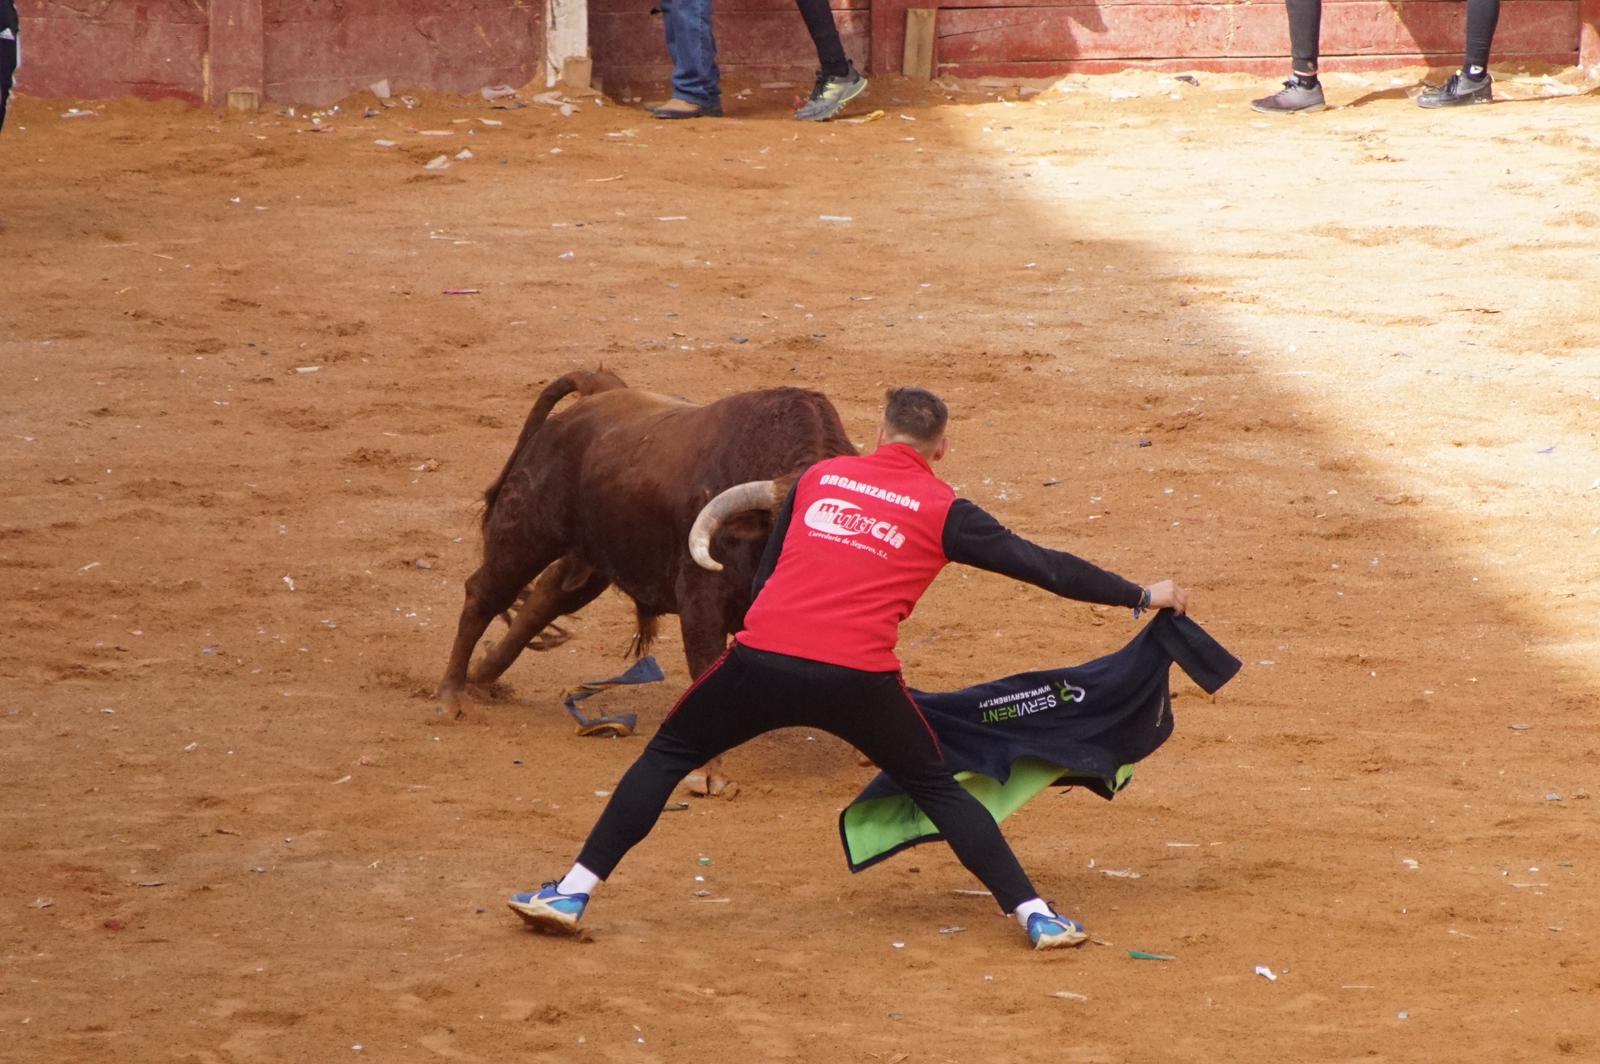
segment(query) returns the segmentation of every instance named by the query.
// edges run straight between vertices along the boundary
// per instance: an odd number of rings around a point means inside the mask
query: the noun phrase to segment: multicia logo
[[[865,513],[856,505],[836,498],[823,498],[812,503],[805,513],[804,522],[808,527],[817,531],[840,536],[867,535],[897,549],[903,546],[906,537],[893,523],[875,518]]]

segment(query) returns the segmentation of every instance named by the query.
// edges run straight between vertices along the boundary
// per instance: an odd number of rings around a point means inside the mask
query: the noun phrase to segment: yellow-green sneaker
[[[807,101],[795,113],[796,119],[808,121],[825,121],[837,115],[847,103],[864,93],[869,83],[851,64],[846,75],[831,77],[819,72],[813,91]]]

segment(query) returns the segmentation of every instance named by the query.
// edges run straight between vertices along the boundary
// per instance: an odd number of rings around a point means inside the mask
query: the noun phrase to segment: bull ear
[[[720,525],[710,541],[708,552],[722,567],[722,575],[746,583],[758,566],[771,535],[773,522],[772,516],[761,510],[753,510],[734,515]]]
[[[689,534],[689,551],[696,563],[708,571],[722,571],[723,566],[713,558],[710,552],[710,543],[720,525],[733,515],[751,510],[765,510],[770,513],[780,505],[783,495],[778,493],[776,481],[765,480],[748,482],[728,488],[709,501],[697,516]]]
[[[773,515],[763,510],[750,510],[730,517],[719,526],[711,541],[711,548],[716,552],[715,557],[723,557],[743,542],[761,540],[763,545],[773,526]]]

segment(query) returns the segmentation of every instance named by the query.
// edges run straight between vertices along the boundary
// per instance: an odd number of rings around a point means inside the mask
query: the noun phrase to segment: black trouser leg
[[[861,706],[831,702],[827,713],[812,721],[853,744],[891,777],[931,820],[962,864],[993,894],[1003,912],[1009,913],[1022,903],[1038,895],[989,811],[954,779],[923,716],[895,674],[859,674],[869,678]]]
[[[1293,71],[1300,74],[1313,75],[1318,71],[1321,6],[1321,0],[1286,0],[1288,16]]]
[[[1478,78],[1487,67],[1493,37],[1497,24],[1500,7],[1500,0],[1468,0],[1467,4],[1464,70]]]
[[[0,40],[0,130],[3,130],[10,97],[14,82],[14,75],[19,61],[19,48],[17,40]]]
[[[624,775],[576,860],[603,880],[609,876],[626,853],[649,834],[674,787],[695,767],[760,734],[783,727],[810,725],[846,740],[884,769],[930,818],[963,863],[991,892],[1006,913],[1037,894],[988,811],[955,781],[943,759],[936,738],[895,673],[873,673],[736,647],[685,694],[638,760]]]
[[[964,867],[993,894],[1002,911],[1009,914],[1022,903],[1038,895],[989,811],[945,770],[922,774],[890,773],[892,779],[912,798],[938,829]]]
[[[732,653],[720,660],[686,692],[641,755],[623,776],[576,860],[603,880],[608,877],[622,858],[651,832],[674,788],[695,768],[762,732],[757,713],[743,713],[738,697],[747,670],[744,661]]]
[[[849,62],[843,48],[829,0],[796,0],[817,52],[819,65],[823,74],[829,77],[843,77],[849,73]]]

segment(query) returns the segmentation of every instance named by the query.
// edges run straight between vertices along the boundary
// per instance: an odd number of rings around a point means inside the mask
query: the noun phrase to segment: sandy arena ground
[[[20,102],[1,143],[0,602],[0,1061],[248,1061],[1481,1062],[1600,1060],[1600,265],[1600,95],[1575,76],[1504,78],[1495,107],[1425,114],[1405,99],[1406,73],[1328,79],[1334,111],[1272,122],[1246,108],[1262,79],[1136,75],[1071,80],[1043,92],[875,83],[861,124],[798,125],[786,116],[793,89],[751,89],[723,122],[658,123],[634,107],[584,99],[573,116],[439,97],[363,120],[361,99],[328,118],[220,118],[174,105]],[[955,412],[947,478],[1025,533],[1147,582],[1172,574],[1194,590],[1194,615],[1247,664],[1215,701],[1178,678],[1178,733],[1113,804],[1076,792],[1046,796],[1006,825],[1042,890],[1088,924],[1098,943],[1060,955],[1034,956],[942,848],[926,847],[852,878],[839,855],[833,818],[869,775],[837,740],[779,733],[733,755],[743,795],[670,813],[597,898],[583,942],[528,934],[502,899],[563,869],[642,739],[578,739],[557,702],[564,686],[621,669],[632,610],[609,594],[577,619],[572,643],[517,664],[500,699],[453,723],[430,702],[477,550],[474,507],[544,381],[602,360],[637,386],[699,399],[785,382],[823,388],[865,442],[885,385],[917,381],[945,393]],[[907,678],[932,690],[1089,658],[1123,645],[1135,622],[976,572],[950,570],[904,629]],[[653,729],[687,680],[674,625],[657,650],[669,682],[604,700]]]

